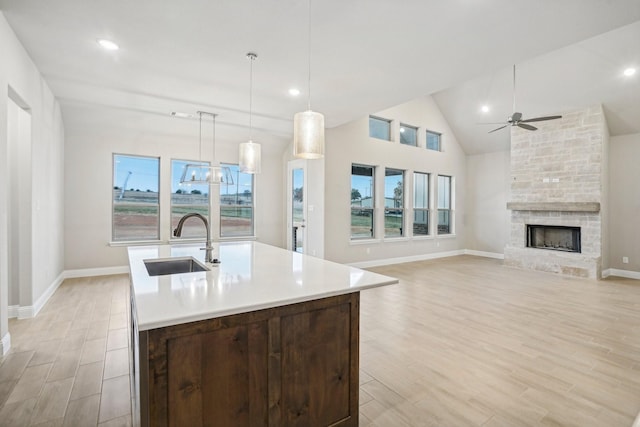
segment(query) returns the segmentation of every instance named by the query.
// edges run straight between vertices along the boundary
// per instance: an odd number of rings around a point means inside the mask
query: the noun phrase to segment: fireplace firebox
[[[527,247],[541,249],[581,253],[581,234],[580,227],[557,226],[541,225],[527,225]]]

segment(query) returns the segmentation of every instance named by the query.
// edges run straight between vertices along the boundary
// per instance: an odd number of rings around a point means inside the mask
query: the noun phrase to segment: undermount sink
[[[144,260],[145,265],[148,272],[149,276],[155,276],[176,274],[206,271],[211,270],[193,257],[183,257],[181,258],[176,258],[156,259]]]

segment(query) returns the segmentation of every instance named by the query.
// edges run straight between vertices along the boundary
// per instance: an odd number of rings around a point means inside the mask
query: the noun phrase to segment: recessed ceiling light
[[[481,111],[484,113],[488,113],[490,109],[488,105],[484,105],[481,107]]]
[[[631,68],[631,67],[624,70],[624,75],[627,76],[631,76],[635,74],[636,70],[635,68]]]
[[[119,49],[118,45],[112,41],[105,39],[98,39],[97,42],[100,46],[107,50],[111,50],[114,51]]]
[[[296,88],[292,88],[288,91],[291,96],[296,96],[300,95],[300,90]]]

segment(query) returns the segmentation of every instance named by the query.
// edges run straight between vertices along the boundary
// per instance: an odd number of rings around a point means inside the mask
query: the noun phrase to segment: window
[[[451,189],[452,178],[449,176],[438,175],[438,182],[438,234],[452,234],[451,219],[452,215],[451,202],[452,187]]]
[[[386,119],[370,116],[369,119],[369,131],[370,137],[391,141],[391,121]]]
[[[220,237],[254,236],[254,199],[253,174],[241,173],[237,164],[221,164],[221,166],[229,168],[230,173],[233,178],[233,184],[224,183],[220,184]]]
[[[159,157],[144,157],[113,154],[112,223],[112,241],[153,240],[159,240]]]
[[[430,131],[426,131],[426,148],[430,150],[439,151],[441,151],[441,134],[439,133],[434,132]]]
[[[429,174],[424,173],[414,172],[414,193],[413,226],[413,236],[424,236],[429,235]]]
[[[400,237],[404,235],[403,231],[404,207],[404,171],[402,170],[385,168],[385,208],[384,212],[385,218],[385,237]]]
[[[186,164],[208,165],[208,162],[199,162],[179,160],[171,160],[171,232],[170,234],[173,238],[173,231],[176,227],[179,221],[185,214],[192,213],[197,213],[202,215],[209,220],[209,196],[210,190],[208,185],[204,184],[179,184],[183,171]],[[191,218],[185,221],[181,237],[184,238],[206,238],[206,229],[200,220]]]
[[[413,126],[407,125],[400,123],[400,143],[403,144],[413,146],[417,146],[418,128]]]
[[[351,187],[351,239],[374,238],[374,176],[375,168],[371,166],[352,164]]]

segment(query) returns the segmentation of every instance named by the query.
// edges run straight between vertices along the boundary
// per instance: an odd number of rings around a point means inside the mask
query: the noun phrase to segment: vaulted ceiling
[[[324,113],[329,128],[424,95],[432,94],[468,154],[508,149],[508,131],[487,135],[488,127],[475,123],[503,121],[512,111],[511,64],[518,64],[516,108],[527,116],[556,113],[596,103],[603,103],[612,134],[640,132],[640,71],[629,79],[621,79],[622,70],[630,65],[640,68],[640,2],[636,0],[439,0],[315,0],[311,2],[311,62],[312,108]],[[172,1],[0,0],[0,9],[62,105],[66,130],[71,131],[90,125],[97,129],[119,126],[142,132],[179,134],[192,124],[170,117],[172,111],[194,113],[199,109],[219,113],[219,140],[235,144],[248,138],[249,64],[245,53],[252,51],[259,55],[254,65],[254,137],[268,148],[283,148],[291,138],[293,113],[306,109],[308,0],[198,0]],[[122,47],[116,52],[106,52],[95,43],[98,38],[110,38]],[[303,93],[295,99],[286,93],[290,87],[298,87]],[[484,102],[492,106],[489,114],[481,115],[478,110]]]

